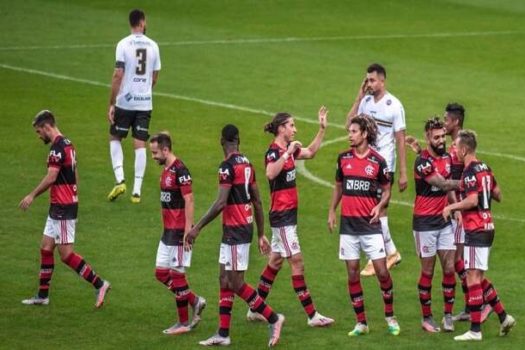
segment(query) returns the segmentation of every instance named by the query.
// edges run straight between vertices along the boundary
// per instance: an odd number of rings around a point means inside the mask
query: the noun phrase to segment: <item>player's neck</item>
[[[464,158],[464,164],[466,168],[470,163],[478,161],[475,153],[471,153],[473,154],[467,154]]]
[[[381,90],[383,91],[380,91],[376,94],[374,94],[374,100],[376,103],[382,99],[385,95],[386,94],[386,90]]]
[[[230,147],[225,147],[224,150],[225,159],[229,158],[232,154],[238,154],[239,152],[239,151],[238,147],[234,147],[232,146]]]
[[[175,154],[169,153],[166,158],[166,166],[168,167],[172,165],[175,161],[178,158],[174,155]]]
[[[284,149],[286,149],[288,145],[288,141],[287,143],[283,136],[282,138],[279,136],[275,138],[274,143],[278,145],[280,147]]]
[[[137,27],[133,27],[135,28],[131,28],[131,33],[135,35],[144,35],[143,30],[143,28]]]
[[[53,143],[55,142],[57,137],[62,136],[62,135],[58,129],[52,129],[50,133],[51,135],[50,134],[51,143]]]
[[[454,141],[457,139],[459,132],[463,129],[459,128],[458,129],[454,129],[451,133],[450,135],[453,142],[454,145]]]
[[[365,158],[368,154],[370,150],[369,145],[364,143],[354,148],[354,151],[357,157],[360,158]]]

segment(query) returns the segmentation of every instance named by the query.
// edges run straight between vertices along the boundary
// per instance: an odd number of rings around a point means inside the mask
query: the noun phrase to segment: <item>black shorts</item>
[[[126,138],[130,127],[132,128],[132,137],[142,141],[147,141],[150,136],[148,132],[149,128],[149,124],[151,117],[151,110],[147,111],[142,111],[126,110],[116,107],[115,106],[114,124],[110,126],[110,134],[122,138]]]
[[[389,172],[390,178],[390,183],[391,187],[393,186],[394,182],[394,177],[395,173],[393,172]],[[377,192],[377,197],[380,201],[382,195],[382,191],[380,187]],[[387,205],[386,204],[385,208],[388,208],[388,202]]]

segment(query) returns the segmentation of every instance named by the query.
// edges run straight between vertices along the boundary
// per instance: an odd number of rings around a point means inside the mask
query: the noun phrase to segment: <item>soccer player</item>
[[[47,174],[33,190],[20,201],[19,206],[24,211],[30,207],[35,198],[50,189],[50,208],[43,234],[40,251],[41,263],[39,278],[40,283],[37,296],[21,301],[25,305],[49,305],[49,290],[54,268],[54,251],[57,246],[62,261],[88,282],[92,284],[96,291],[96,300],[95,307],[99,308],[103,305],[105,297],[110,289],[110,283],[102,279],[82,257],[74,251],[74,245],[78,206],[78,199],[77,190],[78,174],[75,149],[71,141],[62,135],[56,124],[54,116],[49,110],[43,110],[36,115],[32,124],[40,139],[46,144],[52,143],[47,163]]]
[[[268,346],[272,347],[278,343],[285,317],[274,312],[257,293],[255,289],[244,281],[244,272],[248,269],[250,243],[253,235],[253,221],[257,224],[258,242],[261,253],[267,254],[270,248],[269,243],[264,234],[264,220],[261,201],[255,179],[255,174],[253,166],[245,156],[239,152],[240,136],[236,126],[229,124],[222,129],[221,143],[225,157],[219,168],[219,186],[218,197],[206,213],[199,221],[185,236],[184,241],[186,246],[190,246],[201,230],[222,212],[223,232],[219,258],[220,270],[219,326],[218,333],[198,343],[205,346],[220,345],[230,345],[231,341],[229,334],[232,308],[235,293],[251,307],[268,321],[270,330]]]
[[[183,250],[183,234],[189,231],[193,225],[194,203],[192,188],[192,180],[189,170],[185,165],[172,151],[172,144],[171,137],[165,133],[160,133],[150,138],[150,149],[152,157],[158,164],[164,166],[160,181],[160,197],[164,230],[157,250],[156,267],[155,273],[157,280],[165,285],[175,294],[176,303],[179,321],[171,327],[163,331],[164,334],[176,335],[189,332],[199,323],[201,314],[206,305],[206,300],[202,297],[195,295],[189,287],[186,277],[186,268],[190,267],[192,250]],[[188,303],[193,308],[193,317],[190,324],[188,314]]]
[[[371,117],[361,114],[350,119],[349,126],[349,139],[351,143],[351,149],[340,154],[337,161],[336,180],[328,215],[328,227],[331,233],[336,226],[336,211],[338,204],[342,201],[341,208],[340,239],[339,259],[345,261],[348,274],[348,289],[353,307],[356,314],[357,322],[353,330],[347,334],[352,337],[367,334],[369,330],[365,313],[363,292],[360,280],[360,252],[363,251],[372,262],[381,288],[384,305],[384,312],[389,334],[396,335],[400,334],[400,327],[394,315],[393,302],[393,283],[386,262],[385,243],[383,239],[381,224],[379,220],[381,211],[388,203],[391,193],[390,189],[391,185],[389,169],[383,157],[371,147],[376,144],[378,132],[376,123]],[[378,193],[381,188],[381,195],[379,199]]]
[[[500,323],[499,336],[506,336],[516,323],[515,319],[505,311],[496,291],[490,281],[486,278],[485,273],[488,269],[489,254],[492,246],[495,232],[491,209],[491,199],[501,202],[501,192],[492,171],[485,163],[478,160],[476,156],[477,136],[473,131],[467,130],[460,131],[456,140],[457,153],[459,160],[464,163],[464,168],[460,182],[462,201],[445,206],[442,214],[445,219],[449,219],[450,213],[459,209],[462,213],[463,225],[465,233],[464,254],[464,263],[467,271],[468,305],[470,312],[471,326],[469,331],[453,338],[458,341],[482,340],[481,325],[481,308],[484,300],[489,304],[498,316]]]
[[[454,272],[454,258],[455,254],[454,235],[450,222],[443,219],[441,214],[444,207],[450,202],[456,201],[453,190],[458,187],[458,180],[451,180],[451,157],[446,152],[446,137],[444,123],[437,117],[427,120],[424,127],[427,146],[416,158],[414,166],[414,175],[416,191],[416,195],[413,213],[413,232],[416,249],[421,265],[421,272],[418,284],[419,297],[423,317],[421,323],[423,330],[433,333],[440,332],[441,328],[434,320],[432,315],[431,292],[437,253],[443,272],[442,286],[444,302],[444,316],[442,321],[444,331],[449,332],[454,331],[452,313],[455,295],[456,282]],[[456,212],[457,220],[461,221],[460,213]]]
[[[396,164],[396,148],[399,162],[399,175],[398,185],[401,192],[407,188],[407,180],[405,141],[405,113],[401,102],[394,96],[386,90],[386,69],[379,64],[375,63],[368,66],[366,76],[359,90],[355,101],[348,114],[346,127],[349,127],[351,118],[359,114],[365,114],[374,118],[378,127],[377,143],[374,147],[386,161],[390,173],[390,178],[393,184]],[[387,264],[388,270],[401,262],[401,256],[392,239],[388,223],[387,205],[382,209],[380,220],[387,253]],[[371,259],[362,272],[362,276],[371,276],[375,273]]]
[[[135,153],[135,174],[133,190],[131,199],[131,203],[140,203],[141,189],[146,166],[146,143],[149,137],[148,132],[152,108],[152,88],[156,84],[161,66],[158,44],[145,35],[146,31],[146,20],[144,12],[140,10],[132,10],[129,15],[129,21],[131,28],[131,34],[123,39],[117,44],[116,53],[116,63],[112,79],[108,113],[108,118],[110,125],[110,152],[112,165],[116,180],[116,184],[108,195],[108,200],[113,201],[122,194],[126,192],[123,164],[123,153],[121,140],[126,137],[131,126]]]
[[[314,139],[308,147],[303,147],[299,141],[294,141],[296,129],[293,117],[287,113],[278,113],[265,127],[266,132],[272,133],[275,137],[266,154],[266,175],[269,181],[271,196],[271,206],[269,217],[272,233],[272,239],[271,252],[268,263],[260,277],[258,292],[262,299],[266,299],[277,275],[286,259],[290,265],[292,285],[307,315],[307,325],[314,327],[319,327],[331,325],[335,320],[324,316],[317,312],[305,282],[303,257],[301,251],[297,231],[297,217],[298,199],[295,179],[296,179],[295,159],[312,159],[318,151],[325,133],[328,110],[323,105],[318,112],[319,130]],[[252,310],[248,310],[247,320],[256,320],[262,318]]]

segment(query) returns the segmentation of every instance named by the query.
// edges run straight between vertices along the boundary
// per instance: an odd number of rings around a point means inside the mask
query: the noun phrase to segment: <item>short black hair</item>
[[[135,27],[139,25],[141,20],[145,20],[145,14],[142,10],[138,9],[133,9],[129,14],[129,22],[131,27]]]
[[[224,141],[229,142],[234,142],[238,143],[239,141],[239,131],[237,127],[232,124],[228,124],[223,127],[222,132],[222,137]]]
[[[34,127],[42,127],[45,125],[55,126],[56,123],[55,118],[52,112],[48,110],[43,110],[39,112],[38,112],[36,116],[34,118],[32,125]]]
[[[465,116],[465,108],[461,104],[454,102],[447,104],[446,108],[445,109],[446,113],[450,114],[451,116],[459,121],[459,127],[463,127],[464,120]]]
[[[386,80],[387,75],[386,70],[381,64],[377,63],[372,63],[374,64],[369,65],[367,69],[367,73],[370,73],[375,72],[380,75],[383,75]]]
[[[150,144],[153,143],[157,143],[161,149],[167,147],[171,152],[172,148],[172,141],[170,135],[167,133],[159,133],[155,135],[150,139]]]

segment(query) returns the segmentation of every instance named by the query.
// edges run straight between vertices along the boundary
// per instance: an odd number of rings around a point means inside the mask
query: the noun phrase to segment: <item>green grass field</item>
[[[404,103],[409,133],[422,138],[423,121],[430,115],[441,114],[447,102],[458,101],[467,107],[466,127],[476,129],[480,138],[480,157],[493,167],[504,195],[503,203],[494,205],[497,233],[489,273],[509,313],[515,316],[519,324],[507,338],[498,338],[498,317],[492,316],[483,326],[485,348],[517,349],[524,343],[522,293],[524,210],[522,189],[525,153],[521,136],[523,113],[521,92],[525,76],[524,3],[517,0],[385,1],[150,1],[146,3],[119,1],[0,1],[3,29],[0,35],[0,86],[2,121],[0,132],[1,176],[0,199],[0,347],[5,349],[198,348],[197,342],[213,334],[218,323],[218,247],[222,228],[218,219],[203,231],[195,247],[189,281],[195,292],[209,299],[202,323],[193,333],[178,337],[162,336],[161,331],[175,321],[174,298],[154,278],[155,253],[161,231],[158,180],[161,169],[149,159],[141,205],[131,205],[128,195],[111,204],[105,199],[114,182],[110,164],[106,112],[116,42],[128,34],[127,13],[135,6],[142,6],[148,18],[148,35],[161,44],[162,69],[156,92],[151,130],[169,130],[174,138],[174,150],[185,162],[193,174],[197,219],[216,197],[216,169],[223,157],[218,138],[223,124],[234,123],[241,129],[241,149],[255,164],[266,211],[269,197],[263,170],[263,155],[272,138],[261,130],[272,112],[288,111],[299,117],[297,139],[307,143],[315,135],[318,106],[325,104],[330,110],[326,141],[346,136],[342,124],[368,64],[376,60],[387,66],[389,90]],[[403,332],[396,338],[388,336],[382,314],[382,302],[376,279],[364,279],[365,300],[371,333],[357,340],[346,336],[355,321],[347,292],[345,266],[337,259],[338,237],[327,233],[326,221],[331,189],[299,175],[300,210],[299,229],[309,289],[320,312],[336,319],[336,325],[328,329],[311,329],[291,287],[288,266],[281,271],[268,302],[287,317],[280,349],[371,348],[470,348],[475,344],[455,344],[451,334],[425,334],[420,328],[420,311],[416,286],[420,266],[414,251],[409,205],[414,196],[413,179],[406,193],[394,191],[390,214],[391,230],[404,261],[394,272],[395,308]],[[56,113],[61,131],[73,140],[77,148],[80,176],[80,208],[76,248],[113,287],[107,305],[95,311],[93,289],[56,259],[49,307],[26,307],[19,301],[35,293],[38,281],[40,239],[48,209],[47,194],[37,199],[27,213],[17,209],[18,202],[43,178],[48,147],[41,144],[30,124],[35,113],[46,107]],[[233,349],[257,349],[267,346],[267,326],[245,322],[246,305],[236,300],[231,331]],[[318,178],[332,183],[337,153],[348,147],[345,140],[328,144],[306,168]],[[266,261],[253,248],[247,279],[254,286]],[[438,269],[434,281],[434,315],[442,318],[441,274]],[[126,178],[132,183],[133,157],[131,141],[124,142]],[[458,285],[456,310],[463,306],[462,295]],[[455,335],[468,329],[468,324],[458,324]],[[409,154],[408,165],[412,168],[414,156]]]

